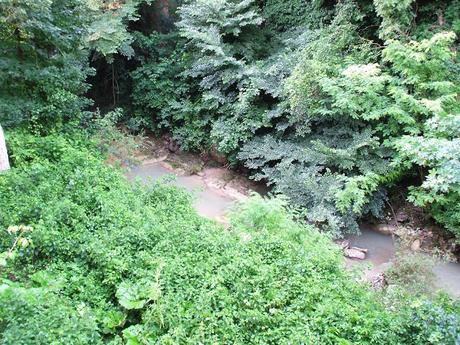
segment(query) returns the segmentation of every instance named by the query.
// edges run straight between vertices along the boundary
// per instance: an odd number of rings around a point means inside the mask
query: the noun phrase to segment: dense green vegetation
[[[295,222],[283,199],[263,200],[257,196],[239,208],[231,218],[231,228],[227,231],[217,224],[199,217],[192,209],[189,196],[176,188],[155,184],[148,187],[129,184],[119,171],[105,165],[93,147],[76,131],[69,137],[54,135],[39,137],[15,131],[9,137],[14,169],[0,176],[1,226],[5,229],[12,224],[32,224],[33,230],[22,232],[20,244],[1,271],[3,282],[0,288],[0,338],[4,344],[175,344],[220,343],[247,344],[319,343],[326,344],[418,344],[422,343],[454,344],[460,334],[459,306],[450,306],[441,300],[433,304],[422,299],[404,301],[395,297],[383,299],[353,279],[342,267],[340,252],[328,239],[311,226]],[[21,229],[12,226],[1,237],[1,248],[9,248]]]
[[[458,1],[393,1],[389,0],[329,2],[317,1],[202,1],[189,1],[178,10],[177,30],[167,35],[141,35],[138,49],[142,56],[141,65],[132,74],[135,118],[129,120],[135,129],[139,124],[170,131],[185,149],[206,150],[214,146],[236,164],[243,164],[252,170],[254,178],[265,181],[303,207],[307,219],[337,234],[357,230],[356,220],[366,214],[380,215],[389,189],[409,184],[408,197],[413,204],[426,208],[438,222],[457,235],[459,227],[459,142],[458,118],[459,67],[457,54],[460,25]]]
[[[178,4],[173,1],[131,1],[120,2],[69,1],[64,4],[45,1],[3,1],[0,8],[4,18],[1,28],[2,48],[0,98],[0,120],[4,127],[26,123],[40,133],[62,127],[70,118],[88,126],[94,114],[87,111],[93,100],[104,110],[122,104],[125,109],[124,121],[133,132],[147,129],[170,132],[185,150],[206,150],[214,148],[226,155],[232,164],[247,166],[255,179],[262,180],[303,208],[309,221],[337,235],[357,230],[357,221],[365,215],[381,216],[389,190],[404,188],[411,203],[426,210],[439,223],[456,235],[459,228],[459,158],[458,101],[459,83],[458,44],[460,2],[456,0],[442,2],[392,1],[388,0],[331,2],[311,1],[188,1]]]
[[[396,287],[377,293],[344,268],[340,251],[330,238],[355,230],[360,216],[381,213],[387,189],[409,183],[408,200],[424,208],[451,232],[459,235],[459,92],[458,35],[460,30],[459,1],[371,1],[191,0],[186,1],[0,0],[0,123],[5,130],[12,169],[0,173],[0,343],[5,344],[454,344],[460,343],[460,305],[444,296],[411,295]],[[148,186],[127,181],[122,171],[104,163],[109,146],[121,137],[112,125],[119,120],[131,130],[169,131],[185,150],[219,150],[234,164],[243,164],[285,196],[263,199],[256,195],[233,211],[228,229],[196,215],[187,192],[158,182]]]

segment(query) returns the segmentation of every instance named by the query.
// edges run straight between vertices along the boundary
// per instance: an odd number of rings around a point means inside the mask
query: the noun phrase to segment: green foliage
[[[431,302],[419,302],[413,304],[411,317],[407,326],[407,333],[401,342],[407,344],[418,344],[422,343],[433,344],[457,344],[460,340],[460,331],[456,323],[454,314],[446,311],[442,306],[434,304]],[[453,311],[459,313],[458,305]]]
[[[84,96],[90,87],[85,80],[95,72],[89,65],[89,57],[93,50],[111,61],[113,54],[117,53],[127,57],[132,56],[133,50],[130,45],[133,39],[127,29],[128,22],[135,20],[137,7],[143,1],[116,1],[88,0],[55,1],[43,0],[34,1],[26,0],[5,0],[0,3],[0,122],[7,127],[20,125],[32,128],[39,133],[47,133],[61,129],[65,123],[76,120],[81,121],[90,115],[84,111],[92,102]]]
[[[268,37],[259,28],[263,20],[253,1],[198,1],[183,5],[179,10],[181,20],[177,23],[182,39],[178,40],[172,54],[158,58],[153,54],[153,59],[134,72],[135,85],[133,94],[137,108],[146,114],[145,118],[157,128],[170,130],[178,141],[186,148],[198,149],[209,148],[213,143],[220,151],[232,154],[237,150],[240,143],[250,138],[255,130],[269,123],[270,106],[264,103],[265,98],[271,98],[279,89],[279,84],[273,89],[273,81],[280,72],[275,70],[269,75],[264,75],[265,67],[258,60],[266,55],[266,46],[270,44]],[[157,42],[153,36],[149,46]],[[143,44],[147,41],[143,38],[139,41]]]
[[[379,31],[379,36],[383,39],[399,38],[409,33],[411,23],[415,15],[412,11],[415,0],[405,0],[401,1],[391,0],[374,0],[374,3],[377,15],[383,19]]]
[[[37,287],[23,287],[18,284],[9,283],[0,285],[0,339],[2,343],[23,345],[36,344],[81,344],[104,344],[92,311],[83,304],[76,306],[69,300],[45,288]]]
[[[375,294],[352,279],[342,267],[340,250],[312,226],[298,223],[283,198],[265,199],[255,196],[237,208],[231,218],[231,227],[227,232],[221,227],[196,215],[191,206],[191,199],[186,193],[175,188],[158,184],[147,186],[138,184],[130,185],[118,171],[104,165],[91,145],[76,139],[53,136],[42,138],[15,132],[10,134],[12,156],[22,158],[13,161],[13,169],[0,176],[0,225],[27,223],[35,226],[31,235],[33,243],[12,260],[0,273],[3,284],[0,290],[0,340],[5,343],[78,344],[110,342],[115,344],[170,343],[194,344],[199,343],[324,343],[397,344],[407,337],[425,342],[439,334],[439,344],[453,334],[460,321],[448,303],[430,323],[430,331],[420,327],[425,319],[412,323],[410,306],[403,303],[398,312],[386,309]],[[40,143],[54,141],[62,149],[50,156]],[[0,244],[2,250],[11,244],[2,232]]]
[[[330,8],[322,7],[322,1],[315,0],[311,1],[295,0],[288,1],[278,0],[265,0],[263,6],[263,15],[266,21],[266,25],[278,31],[283,31],[300,27],[317,28],[329,20],[333,12]]]
[[[86,45],[106,57],[110,63],[114,54],[118,53],[128,58],[132,58],[134,51],[131,46],[133,38],[127,27],[129,22],[138,20],[137,7],[143,2],[149,3],[149,1],[127,0],[129,1],[112,1],[106,2],[96,1],[90,2],[91,9],[95,12],[94,16],[94,20],[87,29]]]
[[[0,100],[0,121],[6,126],[23,124],[28,121],[27,125],[41,131],[47,131],[50,127],[59,128],[63,122],[78,115],[82,107],[88,105],[89,101],[82,96],[88,87],[85,83],[86,76],[92,72],[87,63],[85,50],[76,47],[81,47],[84,34],[84,27],[89,19],[86,15],[87,9],[84,2],[78,1],[55,2],[46,0],[31,1],[27,0],[15,1],[5,0],[0,3]]]
[[[18,226],[8,226],[7,232],[12,238],[12,242],[11,246],[7,251],[0,253],[0,267],[7,266],[9,260],[13,259],[20,251],[20,249],[24,249],[33,243],[30,238],[26,237],[26,233],[31,232],[34,228],[27,226],[22,225]]]
[[[261,171],[253,177],[260,180],[264,179],[275,184],[275,191],[280,192],[289,197],[292,203],[302,207],[306,218],[311,222],[323,226],[324,230],[329,230],[336,236],[340,236],[339,230],[345,228],[349,231],[357,230],[357,225],[351,212],[347,213],[347,208],[344,213],[339,213],[335,206],[336,194],[340,192],[343,184],[342,178],[331,171],[315,164],[325,164],[328,156],[315,150],[315,142],[310,143],[312,147],[301,145],[297,142],[278,141],[266,136],[265,140],[254,141],[244,147],[240,155],[241,158],[246,160],[246,165],[250,168],[257,168]],[[275,166],[272,162],[278,162]]]
[[[142,280],[135,283],[126,282],[122,282],[119,286],[117,290],[116,295],[121,306],[128,310],[135,309],[141,309],[146,306],[147,303],[151,301],[157,301],[160,296],[160,289],[158,280],[159,278],[159,273],[157,276],[157,281],[153,283],[149,280]]]
[[[362,175],[345,179],[344,188],[339,191],[335,194],[336,198],[336,205],[339,210],[345,212],[351,203],[353,205],[352,210],[356,213],[360,213],[365,205],[368,203],[369,196],[378,188],[379,180],[379,176],[371,172],[366,175]]]
[[[387,139],[394,146],[397,153],[394,164],[398,166],[410,167],[414,165],[423,172],[421,186],[411,188],[409,199],[417,205],[430,208],[435,219],[458,235],[460,215],[456,206],[460,189],[459,163],[460,151],[458,118],[460,111],[458,96],[460,89],[460,80],[457,73],[453,72],[458,70],[458,60],[455,50],[452,46],[456,37],[454,33],[438,33],[428,40],[412,42],[405,46],[397,42],[392,43],[385,51],[385,59],[393,63],[392,67],[397,77],[390,90],[396,97],[397,112],[409,115],[400,136]]]
[[[190,58],[182,46],[183,42],[177,35],[153,35],[149,36],[137,35],[137,50],[143,54],[150,55],[150,59],[131,74],[134,84],[132,97],[135,108],[135,117],[128,119],[127,123],[130,128],[137,130],[146,127],[152,130],[168,130],[184,149],[199,150],[209,146],[209,138],[207,134],[212,116],[208,113],[209,107],[195,96],[193,91],[198,89],[198,82],[188,77],[184,73],[190,65]]]
[[[429,40],[408,42],[390,41],[383,51],[383,61],[387,64],[355,64],[343,67],[340,73],[332,73],[330,64],[313,73],[311,64],[305,64],[309,70],[296,69],[288,84],[291,104],[302,115],[301,119],[309,125],[301,123],[301,133],[313,132],[319,128],[322,132],[318,139],[324,142],[327,138],[323,125],[331,126],[334,120],[341,123],[335,125],[343,132],[347,131],[346,123],[353,124],[349,135],[357,137],[355,154],[340,157],[338,168],[346,175],[340,180],[345,181],[343,188],[335,193],[337,207],[342,213],[351,207],[354,213],[359,214],[382,183],[392,182],[410,171],[413,165],[430,169],[421,187],[413,188],[409,199],[418,205],[432,207],[434,217],[455,231],[457,218],[454,203],[458,193],[456,178],[458,150],[456,121],[458,110],[457,96],[459,88],[458,74],[450,72],[457,69],[456,50],[451,48],[455,37],[454,33],[437,33]],[[332,153],[337,151],[337,146],[327,152],[328,157],[318,161],[330,167]],[[451,202],[451,213],[440,211],[447,208],[446,202]],[[345,143],[342,139],[330,141],[335,145]],[[346,147],[351,150],[350,142],[345,142]],[[362,131],[361,138],[356,135],[357,131]],[[364,157],[358,157],[360,152],[366,153]],[[303,98],[305,94],[315,96]],[[333,171],[337,171],[337,166],[333,166]]]
[[[378,217],[386,196],[383,188],[415,175],[408,199],[430,210],[435,219],[459,235],[460,219],[459,113],[458,0],[441,3],[387,0],[330,2],[205,0],[184,1],[178,12],[177,31],[160,35],[142,27],[152,16],[139,21],[138,8],[148,12],[150,1],[110,1],[88,0],[56,1],[0,0],[0,121],[7,126],[23,126],[6,134],[13,169],[0,175],[0,340],[4,344],[188,344],[211,343],[259,344],[454,344],[460,342],[460,307],[448,301],[392,295],[383,299],[344,270],[340,251],[329,239],[357,229],[358,218],[370,213]],[[116,132],[116,122],[125,118],[131,130],[169,130],[184,148],[199,150],[214,147],[253,170],[255,179],[264,180],[282,195],[266,199],[255,195],[232,211],[228,230],[195,214],[190,196],[182,190],[162,184],[129,184],[120,171],[104,164],[105,154],[114,154],[112,142],[121,142],[125,149],[134,143]],[[90,56],[110,63],[115,92],[115,63],[135,56],[135,62],[122,65],[132,70],[134,115],[131,119],[118,108],[104,116],[85,112],[91,102],[85,98]],[[399,284],[411,284],[425,266],[409,255],[400,259],[388,278]],[[75,129],[75,121],[88,127],[93,136]],[[331,234],[320,234],[315,225]]]
[[[252,64],[262,53],[262,46],[264,42],[268,43],[263,36],[259,35],[260,42],[254,45],[254,35],[257,35],[257,27],[263,22],[259,12],[255,7],[253,0],[238,1],[214,1],[204,0],[191,3],[180,8],[179,13],[181,19],[178,23],[181,35],[186,39],[189,50],[192,55],[192,64],[185,72],[187,76],[199,80],[199,86],[202,100],[214,117],[210,130],[212,143],[216,144],[219,151],[229,153],[237,149],[240,143],[249,137],[254,129],[266,123],[263,106],[258,109],[248,108],[245,103],[250,102],[262,92],[261,88],[254,84],[260,72],[257,65]],[[245,111],[250,110],[250,115]]]
[[[378,86],[374,89],[358,78],[348,78],[342,73],[348,61],[367,61],[374,56],[372,48],[355,34],[360,17],[359,13],[353,5],[347,3],[337,9],[335,20],[328,26],[310,33],[299,52],[295,55],[296,63],[292,68],[291,76],[284,81],[284,91],[288,98],[290,104],[282,105],[284,121],[277,125],[275,135],[271,134],[255,138],[244,146],[238,156],[248,168],[260,170],[254,177],[260,180],[265,180],[274,185],[276,191],[287,195],[295,205],[302,206],[307,219],[338,236],[344,231],[352,232],[358,230],[356,218],[372,209],[375,215],[380,214],[377,205],[382,203],[382,193],[376,188],[367,191],[359,207],[343,204],[337,209],[337,197],[345,183],[350,184],[350,179],[357,175],[386,170],[385,154],[369,125],[360,121],[355,121],[357,114],[346,114],[351,111],[362,114],[372,106],[362,102],[355,96],[351,99],[340,93],[343,87],[344,92],[355,95],[366,93],[377,101]]]
[[[430,293],[433,289],[435,276],[433,270],[435,263],[433,258],[425,254],[411,251],[410,248],[403,245],[400,245],[390,268],[385,273],[385,277],[389,285],[395,285],[413,293]]]
[[[203,150],[212,147],[229,156],[232,163],[240,162],[253,171],[253,177],[274,186],[274,191],[288,196],[293,204],[301,206],[307,219],[338,236],[345,232],[357,231],[357,220],[367,214],[379,216],[386,197],[385,187],[393,187],[400,179],[421,175],[422,181],[415,179],[410,190],[409,200],[430,210],[434,218],[455,233],[458,228],[458,191],[456,179],[458,92],[459,85],[455,35],[441,30],[456,27],[455,11],[459,5],[457,0],[445,4],[383,1],[373,3],[345,1],[334,6],[327,2],[265,1],[256,6],[253,1],[201,1],[187,2],[179,10],[178,32],[185,40],[160,35],[138,36],[142,56],[151,56],[133,73],[136,125],[146,123],[153,129],[168,130],[185,149]],[[385,39],[384,47],[377,38]]]
[[[342,165],[348,172],[354,165],[385,165],[369,159],[368,148],[377,146],[369,130],[350,123],[350,129],[337,131],[339,124],[327,132],[306,136],[310,130],[300,109],[290,110],[285,100],[284,81],[292,72],[299,58],[305,61],[305,66],[318,65],[311,73],[312,78],[321,79],[321,70],[338,71],[344,54],[352,44],[360,43],[351,55],[367,61],[372,52],[354,33],[361,15],[350,2],[336,9],[336,19],[328,27],[316,30],[310,29],[303,33],[287,32],[281,39],[276,37],[270,44],[266,41],[270,34],[262,29],[262,18],[251,1],[239,3],[228,1],[215,2],[200,1],[181,6],[178,27],[187,44],[177,41],[173,55],[162,55],[159,49],[149,50],[153,60],[134,71],[134,100],[139,116],[157,129],[169,129],[185,149],[203,149],[214,145],[219,151],[229,154],[232,160],[239,151],[238,159],[244,161],[247,166],[260,172],[254,176],[275,185],[277,191],[286,194],[294,203],[305,207],[308,219],[318,224],[323,224],[336,232],[344,228],[357,229],[352,212],[343,217],[335,208],[335,193],[342,183],[343,177],[322,166],[326,160],[332,165]],[[155,44],[168,42],[151,35],[150,43],[146,36],[139,39],[144,51]],[[301,152],[311,142],[314,146],[312,157],[304,156]],[[270,11],[282,4],[266,3],[263,10]],[[306,100],[299,85],[294,86],[302,100]],[[275,134],[261,137],[255,133],[269,131]],[[319,27],[310,18],[310,28]],[[289,167],[290,163],[298,159],[300,163]],[[330,179],[323,179],[323,175],[330,175]],[[338,147],[329,147],[331,141]],[[293,138],[292,130],[299,134]],[[241,144],[250,141],[241,149]],[[300,182],[303,188],[296,188]],[[331,138],[323,140],[329,134]]]
[[[117,126],[124,114],[123,109],[121,108],[117,108],[103,115],[102,116],[99,112],[95,114],[88,128],[92,135],[92,139],[101,153],[109,155],[109,160],[115,160],[128,166],[132,166],[135,162],[135,155],[142,145],[142,139],[141,135],[131,135],[124,130],[120,130]]]

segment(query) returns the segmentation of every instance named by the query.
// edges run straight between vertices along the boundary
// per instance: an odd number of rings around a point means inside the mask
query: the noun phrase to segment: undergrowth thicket
[[[13,169],[0,175],[1,249],[10,248],[18,233],[8,226],[26,224],[32,228],[27,233],[28,244],[14,248],[14,255],[6,256],[6,265],[1,267],[0,304],[0,338],[3,344],[210,344],[221,343],[244,344],[288,344],[292,343],[351,344],[453,344],[459,340],[460,321],[457,306],[441,300],[432,305],[423,298],[393,298],[385,300],[344,271],[340,252],[330,239],[311,226],[295,221],[283,198],[265,199],[255,196],[233,212],[230,230],[198,216],[192,208],[190,195],[177,188],[154,183],[148,186],[128,183],[120,171],[105,165],[100,155],[84,134],[73,132],[71,137],[59,135],[38,137],[22,132],[13,132],[8,134]]]

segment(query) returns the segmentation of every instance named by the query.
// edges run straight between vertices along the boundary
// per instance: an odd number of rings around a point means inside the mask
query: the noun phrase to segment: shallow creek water
[[[211,219],[220,220],[224,217],[226,213],[236,201],[236,199],[232,198],[216,188],[209,187],[205,182],[202,176],[195,175],[187,176],[179,176],[159,162],[157,163],[150,163],[134,167],[128,174],[128,178],[131,179],[139,178],[145,182],[165,177],[169,175],[175,178],[170,182],[174,185],[182,187],[189,191],[195,196],[194,205],[198,213],[201,215]]]
[[[168,175],[176,175],[171,183],[178,186],[183,187],[195,195],[194,205],[200,215],[219,221],[225,220],[225,214],[238,199],[238,195],[233,195],[224,189],[216,187],[216,184],[210,183],[206,178],[206,174],[211,174],[213,169],[205,170],[200,175],[182,176],[178,176],[162,162],[153,162],[139,165],[131,169],[127,174],[128,179],[132,180],[139,178],[146,183],[162,178]],[[362,226],[360,235],[349,238],[351,245],[368,249],[368,253],[366,259],[361,262],[370,266],[364,271],[370,276],[383,272],[393,258],[395,251],[395,245],[391,236],[388,236],[372,230],[365,226]],[[449,293],[456,298],[460,297],[460,263],[441,263],[435,266],[436,284],[437,288],[441,288]],[[353,265],[357,263],[357,261],[348,260],[348,264]]]
[[[367,257],[363,262],[372,266],[366,270],[366,275],[371,276],[383,272],[389,265],[395,254],[395,244],[392,237],[372,230],[366,226],[362,226],[360,235],[349,238],[351,245],[368,249]],[[435,265],[434,269],[435,279],[435,288],[444,290],[455,298],[460,297],[460,263],[444,262]],[[347,260],[349,264],[353,265],[358,261]]]

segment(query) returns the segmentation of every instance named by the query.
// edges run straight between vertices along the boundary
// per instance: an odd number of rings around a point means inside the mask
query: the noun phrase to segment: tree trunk
[[[6,143],[3,131],[1,125],[0,126],[0,172],[3,171],[7,170],[10,168],[8,156],[6,147]]]

